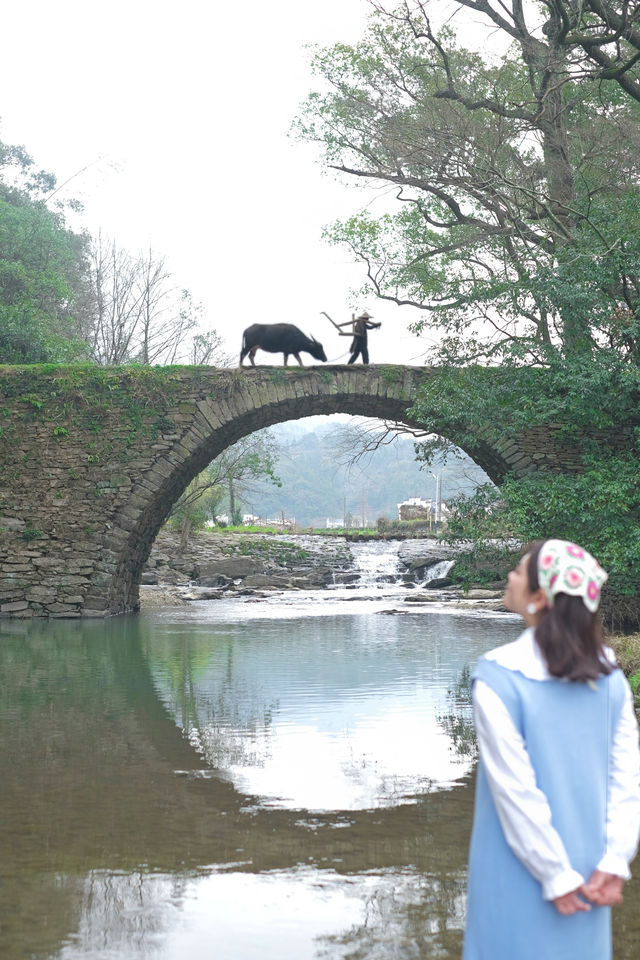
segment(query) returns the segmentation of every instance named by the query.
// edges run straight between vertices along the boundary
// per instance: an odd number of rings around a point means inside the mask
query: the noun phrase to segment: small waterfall
[[[423,586],[434,580],[446,577],[448,573],[454,565],[455,560],[444,560],[438,562],[427,568],[425,572],[425,576],[420,585]]]
[[[400,564],[398,554],[398,543],[384,541],[370,541],[370,542],[350,544],[352,555],[354,559],[354,572],[360,575],[357,587],[369,587],[378,586],[384,583],[394,583],[400,579]]]

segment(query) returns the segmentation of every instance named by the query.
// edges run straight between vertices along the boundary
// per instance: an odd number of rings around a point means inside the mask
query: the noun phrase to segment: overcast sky
[[[188,0],[170,4],[163,0],[56,0],[22,0],[3,9],[3,52],[0,61],[0,139],[24,145],[40,166],[52,171],[61,183],[73,176],[64,193],[85,203],[84,223],[94,234],[98,229],[132,252],[150,247],[166,258],[178,285],[187,288],[205,307],[207,326],[219,330],[233,356],[239,353],[242,330],[251,322],[292,322],[321,339],[330,361],[345,353],[349,340],[339,337],[319,311],[326,310],[337,322],[349,319],[352,309],[368,309],[384,326],[370,335],[371,361],[419,363],[426,346],[405,331],[417,311],[349,296],[364,281],[364,268],[351,262],[348,254],[321,241],[322,226],[362,208],[363,192],[341,185],[323,172],[317,151],[288,137],[290,124],[313,85],[305,44],[355,41],[363,34],[370,8],[365,0],[341,0],[222,3]]]

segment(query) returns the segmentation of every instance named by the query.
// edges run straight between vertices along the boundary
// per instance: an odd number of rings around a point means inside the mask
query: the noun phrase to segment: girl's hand
[[[580,888],[580,892],[592,902],[597,905],[602,906],[611,906],[623,902],[622,889],[625,881],[621,877],[598,870],[595,870],[592,874],[588,881]]]
[[[575,890],[560,897],[556,898],[552,901],[559,913],[566,916],[574,914],[583,911],[589,911],[591,908],[590,904],[586,903],[578,894],[584,891],[584,887],[580,887]]]

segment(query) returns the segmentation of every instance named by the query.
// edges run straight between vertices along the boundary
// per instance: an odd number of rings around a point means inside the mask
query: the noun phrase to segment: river
[[[0,878],[0,936],[4,960],[198,960],[215,956],[216,960],[405,960],[459,957],[464,923],[467,848],[472,812],[475,755],[467,684],[469,668],[485,649],[518,636],[519,621],[507,614],[454,610],[439,602],[417,612],[403,604],[406,588],[394,582],[393,559],[375,544],[360,550],[361,583],[356,587],[276,596],[269,600],[236,599],[195,603],[102,622],[0,622],[0,787],[2,798]],[[640,897],[633,881],[615,920],[616,960],[638,960]]]

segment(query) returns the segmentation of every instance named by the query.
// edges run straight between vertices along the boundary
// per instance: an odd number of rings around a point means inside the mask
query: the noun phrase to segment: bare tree
[[[216,366],[228,365],[231,361],[230,356],[224,351],[222,339],[215,330],[211,330],[202,334],[198,333],[193,335],[191,342],[191,347],[188,362],[193,365],[218,365]]]
[[[139,322],[141,307],[141,298],[136,284],[135,263],[127,253],[116,246],[115,242],[105,243],[100,232],[91,247],[91,267],[95,317],[90,344],[94,361],[104,365],[115,365],[123,363],[132,358],[133,346],[132,341]]]
[[[116,365],[131,362],[146,364],[169,364],[180,362],[225,364],[230,361],[223,353],[221,340],[214,330],[203,333],[199,329],[203,319],[201,305],[195,304],[189,291],[177,287],[164,259],[149,249],[144,255],[133,256],[118,246],[115,241],[105,241],[100,233],[91,246],[91,270],[93,323],[88,336],[93,359],[102,365]]]
[[[171,286],[171,276],[166,267],[164,259],[156,259],[151,249],[136,262],[136,269],[140,299],[140,314],[137,332],[138,354],[135,359],[144,364],[151,364],[167,352],[171,354],[167,362],[174,362],[175,354],[182,336],[184,321],[183,311],[179,311],[176,318],[174,311],[174,291]]]
[[[370,418],[360,419],[354,419],[347,424],[342,425],[336,430],[334,454],[336,463],[342,466],[350,467],[363,460],[367,460],[378,450],[395,442],[396,438],[402,435],[412,437],[417,443],[424,440],[430,435],[424,430],[410,427],[400,422],[375,420]]]

